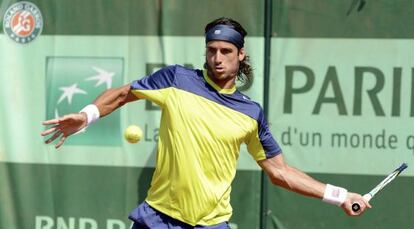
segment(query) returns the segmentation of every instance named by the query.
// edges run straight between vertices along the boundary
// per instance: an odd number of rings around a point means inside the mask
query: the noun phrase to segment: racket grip
[[[352,208],[353,212],[357,212],[360,211],[361,208],[359,203],[357,202],[356,202],[352,204]],[[363,195],[363,197],[368,203],[372,197],[371,195],[367,193],[368,194]]]

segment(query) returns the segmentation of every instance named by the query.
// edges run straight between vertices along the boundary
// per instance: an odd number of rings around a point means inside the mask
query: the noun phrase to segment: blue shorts
[[[228,222],[225,222],[218,224],[210,226],[198,226],[198,225],[194,227],[188,224],[182,222],[169,216],[158,211],[153,208],[144,201],[135,209],[130,213],[129,218],[130,220],[135,221],[131,229],[194,229],[230,229]]]

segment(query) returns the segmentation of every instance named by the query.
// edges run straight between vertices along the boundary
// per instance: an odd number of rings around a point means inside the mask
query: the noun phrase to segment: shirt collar
[[[207,83],[211,86],[217,91],[222,94],[232,94],[236,91],[236,87],[235,84],[232,88],[226,89],[224,89],[220,87],[211,80],[207,73],[207,72],[206,68],[203,72],[204,79],[205,79]]]

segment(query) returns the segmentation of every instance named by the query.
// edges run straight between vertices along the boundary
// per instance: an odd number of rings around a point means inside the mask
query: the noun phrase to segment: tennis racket
[[[384,179],[374,188],[368,193],[362,196],[367,201],[369,201],[379,192],[393,180],[405,169],[408,167],[406,163],[404,163],[401,165]],[[358,212],[361,208],[359,204],[360,203],[353,203],[352,205],[352,209],[354,212]]]

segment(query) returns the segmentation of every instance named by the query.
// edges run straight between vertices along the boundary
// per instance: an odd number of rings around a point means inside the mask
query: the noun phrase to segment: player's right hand
[[[83,129],[87,124],[87,118],[85,113],[74,113],[60,117],[56,119],[47,120],[41,123],[46,126],[50,125],[54,125],[52,126],[41,133],[41,136],[46,136],[52,134],[52,136],[45,141],[46,145],[52,142],[56,139],[60,137],[59,141],[55,146],[56,149],[60,147],[65,141],[67,137]]]
[[[341,206],[345,213],[351,216],[357,216],[362,215],[367,208],[372,208],[372,207],[367,200],[364,199],[361,195],[356,193],[348,192],[347,197],[347,198],[345,201]],[[355,212],[352,209],[352,204],[355,203],[359,203],[361,208],[359,211]]]

